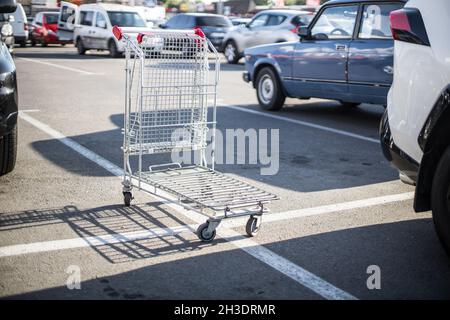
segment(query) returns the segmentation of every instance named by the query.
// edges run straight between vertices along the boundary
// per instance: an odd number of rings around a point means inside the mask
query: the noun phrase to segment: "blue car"
[[[308,99],[312,97],[339,100],[344,106],[355,107],[362,103],[366,103],[386,105],[388,92],[393,79],[393,57],[394,43],[391,32],[389,18],[390,12],[401,9],[407,0],[331,0],[322,6],[310,25],[299,28],[300,41],[271,44],[245,49],[246,71],[243,76],[245,81],[253,83],[260,106],[266,110],[278,110],[282,108],[286,97]]]

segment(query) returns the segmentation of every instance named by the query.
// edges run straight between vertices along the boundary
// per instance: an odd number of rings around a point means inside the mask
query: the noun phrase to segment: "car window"
[[[67,6],[63,6],[61,10],[61,16],[60,20],[63,22],[68,22],[68,20],[69,18],[74,16],[75,14],[75,9]]]
[[[221,27],[230,27],[231,23],[228,18],[219,16],[205,16],[201,17],[197,17],[196,21],[197,26],[202,26]]]
[[[34,21],[36,25],[42,25],[42,16],[41,14],[37,14]]]
[[[106,20],[103,14],[102,14],[98,12],[97,11],[96,18],[96,27],[103,28],[103,26],[106,26]]]
[[[80,14],[80,23],[81,25],[92,26],[93,21],[94,13],[93,11],[81,11]]]
[[[128,12],[124,11],[108,11],[107,13],[112,26],[116,25],[120,27],[146,27],[146,23],[145,22],[137,12],[131,12],[133,11]]]
[[[376,4],[364,5],[362,21],[361,27],[359,32],[358,37],[362,39],[392,39],[389,16],[391,11],[397,10],[402,8],[404,4],[396,3],[389,4]]]
[[[287,16],[279,15],[269,15],[269,17],[267,21],[266,26],[275,26],[279,25],[285,21],[286,17]]]
[[[268,17],[268,15],[267,14],[263,14],[256,17],[250,22],[249,26],[252,28],[256,28],[264,26],[266,24]]]
[[[339,6],[326,8],[321,14],[311,30],[311,35],[316,39],[347,39],[352,37],[358,10],[358,5],[352,5],[350,6]]]
[[[47,24],[57,24],[58,19],[58,15],[56,14],[45,14],[45,20]]]
[[[305,26],[309,25],[313,18],[313,15],[308,15],[304,14],[306,15],[299,15],[292,18],[291,23],[296,26],[298,27],[301,26]]]
[[[183,27],[186,28],[194,28],[196,25],[195,17],[187,15],[186,14],[184,23]]]

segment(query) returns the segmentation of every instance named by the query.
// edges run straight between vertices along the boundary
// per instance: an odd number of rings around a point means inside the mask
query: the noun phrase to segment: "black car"
[[[0,36],[0,176],[11,172],[14,168],[16,160],[17,148],[17,127],[18,105],[18,96],[15,64],[7,47],[3,40],[3,36]],[[0,0],[0,14],[15,12],[16,7],[16,0]]]
[[[220,15],[196,13],[187,13],[185,14],[179,14],[171,18],[164,24],[160,25],[160,28],[167,29],[178,29],[176,30],[188,29],[201,28],[205,35],[216,48],[220,48],[225,35],[233,25],[227,17]]]

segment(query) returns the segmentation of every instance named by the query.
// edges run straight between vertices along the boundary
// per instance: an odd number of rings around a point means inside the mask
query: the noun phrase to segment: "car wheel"
[[[448,147],[441,158],[437,167],[433,180],[431,196],[431,203],[433,219],[436,231],[440,240],[448,254],[450,255],[450,147]]]
[[[257,96],[260,106],[265,110],[274,111],[279,110],[283,107],[286,97],[283,91],[280,83],[273,69],[268,67],[265,67],[257,74],[255,86],[256,85]]]
[[[118,52],[116,44],[114,40],[110,40],[108,45],[108,49],[111,57],[113,58],[117,58],[121,56],[121,54],[122,53]]]
[[[31,46],[34,47],[36,46],[36,42],[33,40],[31,40]]]
[[[225,47],[224,52],[225,57],[228,63],[233,64],[237,64],[240,59],[240,56],[238,50],[234,41],[228,41]]]
[[[48,45],[44,40],[41,44],[42,47],[47,47]]]
[[[20,47],[26,47],[26,42],[24,41],[20,43]]]
[[[16,161],[17,149],[17,141],[18,137],[17,128],[17,124],[10,133],[2,138],[0,138],[0,176],[4,175],[10,172],[14,169]]]
[[[79,53],[77,54],[84,55],[86,51],[86,49],[83,44],[82,39],[78,38],[76,41],[76,47],[78,52]]]
[[[360,104],[361,103],[356,103],[350,102],[340,101],[341,105],[347,108],[355,108],[359,106]]]

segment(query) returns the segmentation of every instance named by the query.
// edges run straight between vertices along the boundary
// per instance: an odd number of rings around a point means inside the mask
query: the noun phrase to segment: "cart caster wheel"
[[[124,203],[126,207],[130,206],[131,202],[132,198],[133,200],[132,193],[130,192],[125,192],[123,193],[124,197]]]
[[[196,233],[199,239],[204,242],[209,242],[213,241],[216,235],[216,230],[215,230],[212,232],[208,232],[209,222],[201,224],[198,228]]]
[[[251,216],[247,222],[246,225],[246,232],[249,237],[253,237],[257,235],[260,229],[261,223],[261,218]]]

